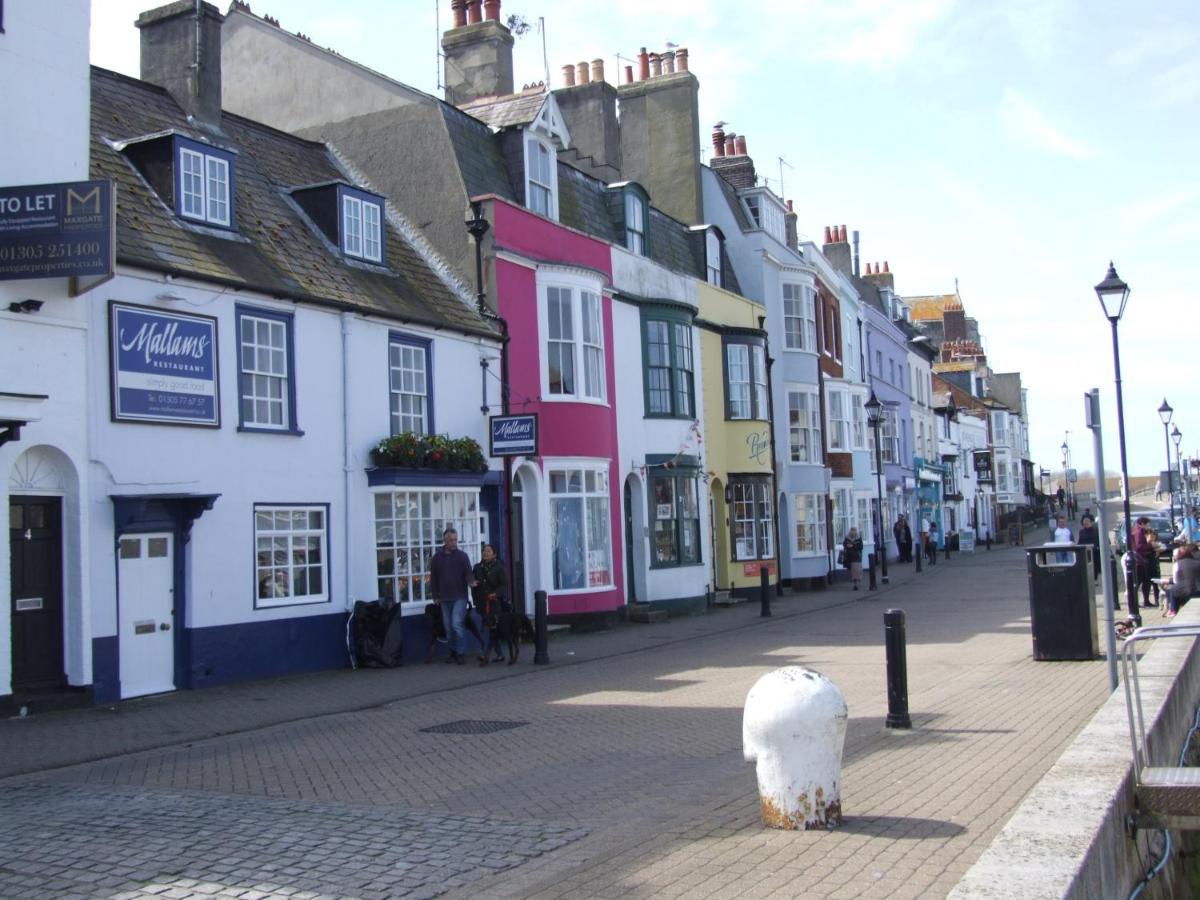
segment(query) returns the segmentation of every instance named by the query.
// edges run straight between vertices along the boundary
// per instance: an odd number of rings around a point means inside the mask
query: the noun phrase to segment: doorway
[[[127,698],[175,690],[175,626],[173,534],[164,532],[121,535],[118,545],[119,654],[121,697]]]
[[[12,674],[12,692],[47,691],[61,689],[66,683],[64,668],[62,531],[61,499],[57,497],[10,496],[10,519]]]

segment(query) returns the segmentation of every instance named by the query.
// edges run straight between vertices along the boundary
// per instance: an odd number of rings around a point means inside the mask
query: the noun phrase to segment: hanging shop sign
[[[110,364],[112,417],[114,421],[142,422],[220,427],[218,378],[217,320],[211,317],[139,306],[112,301],[110,305]]]
[[[503,456],[536,456],[538,452],[537,414],[495,416],[490,418],[490,455],[494,457]]]
[[[0,280],[8,280],[111,275],[115,267],[113,188],[109,180],[0,187]]]

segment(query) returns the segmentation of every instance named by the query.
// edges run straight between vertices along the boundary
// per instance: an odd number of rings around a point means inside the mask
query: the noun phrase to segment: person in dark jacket
[[[898,551],[898,562],[912,562],[912,547],[913,541],[911,529],[905,516],[900,514],[893,528],[893,533],[896,540]]]
[[[853,585],[853,590],[858,591],[862,577],[862,571],[863,541],[856,528],[852,527],[847,534],[842,545],[844,564],[848,568]]]
[[[478,658],[481,666],[486,666],[489,661],[489,652],[494,652],[496,661],[504,661],[496,629],[498,615],[502,611],[501,607],[506,601],[507,574],[492,545],[486,543],[481,550],[481,561],[473,568],[473,575],[476,583],[473,589],[475,605],[482,618],[484,626],[488,631],[488,645]]]
[[[1173,571],[1173,584],[1167,588],[1168,608],[1165,616],[1173,617],[1186,602],[1200,591],[1200,559],[1196,555],[1196,544],[1186,544],[1176,550]]]
[[[1099,578],[1101,562],[1100,556],[1099,533],[1091,516],[1085,513],[1081,520],[1078,538],[1078,544],[1092,546],[1093,576],[1094,581]]]
[[[458,547],[458,535],[456,529],[447,527],[443,533],[444,546],[432,555],[429,567],[429,585],[432,598],[440,603],[450,652],[446,662],[463,664],[462,652],[465,648],[465,631],[464,622],[469,592],[474,585],[471,565],[467,554]]]

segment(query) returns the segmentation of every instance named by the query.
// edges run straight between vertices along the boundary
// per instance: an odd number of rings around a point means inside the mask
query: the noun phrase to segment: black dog
[[[498,614],[494,631],[495,638],[499,644],[507,647],[508,653],[508,664],[513,665],[518,661],[520,653],[520,644],[523,638],[534,643],[535,637],[533,626],[527,615],[511,610],[505,610]]]
[[[447,634],[440,604],[436,603],[427,603],[424,609],[424,616],[429,627],[429,643],[425,663],[431,663],[436,650],[437,642],[447,642]],[[474,619],[469,609],[464,619],[465,630],[472,635],[481,646],[485,646],[484,640]]]

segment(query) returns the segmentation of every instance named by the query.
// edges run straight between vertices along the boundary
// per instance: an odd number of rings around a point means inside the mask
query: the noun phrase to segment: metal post
[[[535,594],[535,650],[534,665],[541,665],[548,664],[549,660],[547,643],[548,639],[548,617],[547,594],[545,590],[537,590]]]
[[[950,558],[951,551],[950,549],[948,536],[943,535],[942,539],[944,543],[944,559],[947,560]],[[936,553],[936,547],[935,550]]]
[[[1132,553],[1132,526],[1130,506],[1130,497],[1123,406],[1122,384],[1119,358],[1118,319],[1110,318],[1112,337],[1118,421],[1118,432],[1122,479],[1122,486],[1126,553]],[[1126,567],[1125,578],[1125,585],[1127,593],[1127,605],[1131,616],[1136,620],[1140,619],[1134,574]]]
[[[769,569],[765,566],[760,566],[760,577],[761,617],[771,617],[770,596]]]
[[[876,554],[873,552],[868,555],[869,589],[868,590],[873,591],[877,590],[877,585],[875,565]]]
[[[1170,436],[1168,431],[1169,421],[1164,424],[1164,438],[1166,449],[1166,453],[1167,467],[1165,471],[1168,479],[1167,484],[1169,500],[1171,529],[1173,533],[1176,528],[1173,482],[1170,447]]]
[[[1115,588],[1112,568],[1109,563],[1110,553],[1108,538],[1108,524],[1103,495],[1105,487],[1102,437],[1098,389],[1093,389],[1085,395],[1085,409],[1088,427],[1092,430],[1094,450],[1095,470],[1099,474],[1098,483],[1102,500],[1097,503],[1102,585],[1107,623],[1106,632],[1106,655],[1111,690],[1116,690],[1118,685],[1116,640],[1115,635]]]
[[[876,549],[879,553],[881,566],[881,577],[882,583],[887,584],[889,580],[887,564],[886,539],[884,528],[882,483],[882,462],[879,429],[880,423],[878,417],[874,425],[877,469],[877,484],[878,520],[880,524],[878,545]]]
[[[905,615],[901,609],[888,609],[884,615],[888,709],[885,725],[890,728],[911,728],[912,724],[908,708],[906,650]]]

